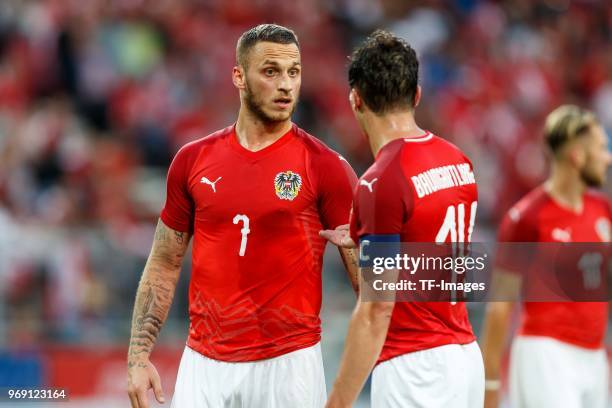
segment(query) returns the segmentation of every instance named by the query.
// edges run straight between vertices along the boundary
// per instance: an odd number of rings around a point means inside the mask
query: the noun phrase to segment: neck
[[[407,138],[423,136],[424,132],[415,122],[413,111],[403,111],[390,113],[378,116],[371,112],[367,112],[363,120],[363,125],[364,131],[368,137],[372,153],[376,156],[382,147],[394,140],[402,138]]]
[[[235,129],[238,142],[247,149],[253,151],[258,151],[272,144],[291,129],[292,123],[290,119],[284,121],[274,122],[265,122],[260,119],[242,104],[239,113]]]
[[[561,205],[577,212],[582,211],[583,199],[583,195],[586,190],[586,186],[580,177],[579,173],[574,169],[556,162],[553,162],[550,176],[545,183],[544,187],[551,197]]]

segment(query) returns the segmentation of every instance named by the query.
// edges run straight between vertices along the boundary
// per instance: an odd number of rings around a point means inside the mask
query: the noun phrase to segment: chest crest
[[[274,178],[274,186],[277,197],[283,200],[287,200],[292,201],[296,198],[300,191],[302,186],[302,178],[299,174],[289,170],[282,172],[278,173]]]

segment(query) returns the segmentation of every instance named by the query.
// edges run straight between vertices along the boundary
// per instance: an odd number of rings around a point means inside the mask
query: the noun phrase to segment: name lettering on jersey
[[[596,220],[595,225],[595,229],[598,235],[602,242],[610,242],[611,238],[611,228],[609,218],[601,217]]]
[[[370,182],[367,182],[367,180],[363,179],[360,180],[360,185],[365,186],[366,186],[371,193],[373,192],[373,184],[379,179],[375,178]]]
[[[302,179],[300,175],[292,171],[288,170],[288,171],[278,173],[274,179],[274,186],[276,194],[280,199],[292,201],[296,198],[301,188],[302,184]]]
[[[571,228],[567,227],[568,228],[554,228],[552,231],[551,235],[553,240],[561,242],[570,242],[571,240]]]
[[[412,182],[419,199],[441,190],[454,187],[458,187],[470,184],[475,184],[475,179],[474,174],[468,163],[455,164],[433,168],[411,177]]]
[[[201,183],[205,184],[210,185],[214,193],[215,192],[216,194],[216,183],[223,177],[219,176],[214,182],[211,182],[208,178],[204,177],[201,178]]]

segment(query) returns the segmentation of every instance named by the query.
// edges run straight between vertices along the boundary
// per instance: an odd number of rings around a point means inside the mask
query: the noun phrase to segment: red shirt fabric
[[[609,199],[602,195],[592,191],[586,192],[583,196],[583,207],[580,213],[565,208],[556,203],[541,186],[529,193],[510,209],[503,219],[498,235],[498,242],[609,242],[611,212]],[[571,344],[590,349],[597,349],[603,347],[608,317],[608,302],[524,302],[522,319],[519,334],[551,337]],[[551,266],[537,262],[531,265],[529,274],[538,273],[532,268],[547,268]]]
[[[325,240],[319,237],[318,230],[332,228],[348,222],[356,176],[346,160],[315,138],[295,126],[270,146],[255,152],[247,150],[237,142],[234,125],[186,145],[176,154],[168,173],[166,204],[161,214],[162,221],[171,229],[193,232],[193,266],[189,292],[190,326],[187,345],[209,358],[233,362],[267,359],[313,345],[320,341],[321,271]]]
[[[424,136],[417,138],[398,139],[388,143],[378,153],[374,163],[360,179],[355,194],[350,230],[351,236],[356,243],[360,237],[372,234],[398,234],[401,242],[469,242],[473,228],[477,198],[477,189],[474,181],[472,164],[456,146],[428,132]],[[378,363],[403,354],[448,344],[466,344],[475,340],[464,303],[436,302],[397,302],[394,308],[387,336]],[[447,228],[450,212],[454,221],[451,228]]]

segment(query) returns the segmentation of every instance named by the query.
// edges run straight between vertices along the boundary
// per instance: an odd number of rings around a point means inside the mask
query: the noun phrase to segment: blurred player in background
[[[230,407],[322,407],[326,395],[320,345],[321,269],[325,240],[317,235],[320,228],[334,228],[348,222],[356,176],[346,160],[291,122],[301,86],[301,65],[298,41],[294,32],[281,26],[265,24],[247,31],[239,39],[236,52],[237,64],[232,73],[233,83],[240,91],[241,106],[236,124],[184,146],[175,157],[168,173],[166,203],[160,217],[152,249],[138,289],[128,358],[129,394],[133,407],[148,407],[146,392],[151,387],[159,401],[163,400],[159,376],[149,357],[171,303],[184,254],[193,234],[193,271],[190,284],[190,326],[187,344],[180,364],[172,406],[177,408]],[[352,250],[341,250],[348,268],[353,268],[352,280],[356,275],[356,259]]]
[[[353,54],[349,65],[350,102],[355,115],[370,144],[375,162],[361,178],[355,194],[349,236],[344,228],[320,233],[337,245],[351,247],[358,241],[407,242],[434,242],[469,241],[473,230],[477,203],[477,190],[470,161],[456,146],[418,127],[413,114],[422,93],[418,83],[418,61],[415,51],[402,40],[385,31],[375,31]],[[360,298],[352,316],[340,368],[327,407],[348,407],[352,405],[373,367],[371,403],[373,407],[444,407],[465,408],[482,406],[484,395],[484,373],[481,354],[469,321],[465,304],[445,302],[399,303],[364,300]],[[463,166],[469,169],[471,180],[442,188],[422,189],[412,183],[421,173],[445,166]]]
[[[608,317],[608,304],[604,302],[569,302],[563,303],[525,302],[519,335],[513,341],[510,365],[510,399],[512,408],[607,408],[608,384],[608,363],[603,345]],[[611,158],[606,134],[592,113],[575,106],[564,105],[550,113],[545,124],[545,142],[552,155],[551,172],[546,182],[531,192],[510,209],[502,222],[498,237],[500,242],[610,242],[610,203],[608,198],[589,189],[603,186]],[[483,332],[483,347],[487,380],[486,407],[498,407],[500,381],[500,364],[513,307],[513,302],[491,302],[488,306]],[[505,279],[520,279],[509,270],[504,273]],[[509,280],[505,284],[518,285]]]

